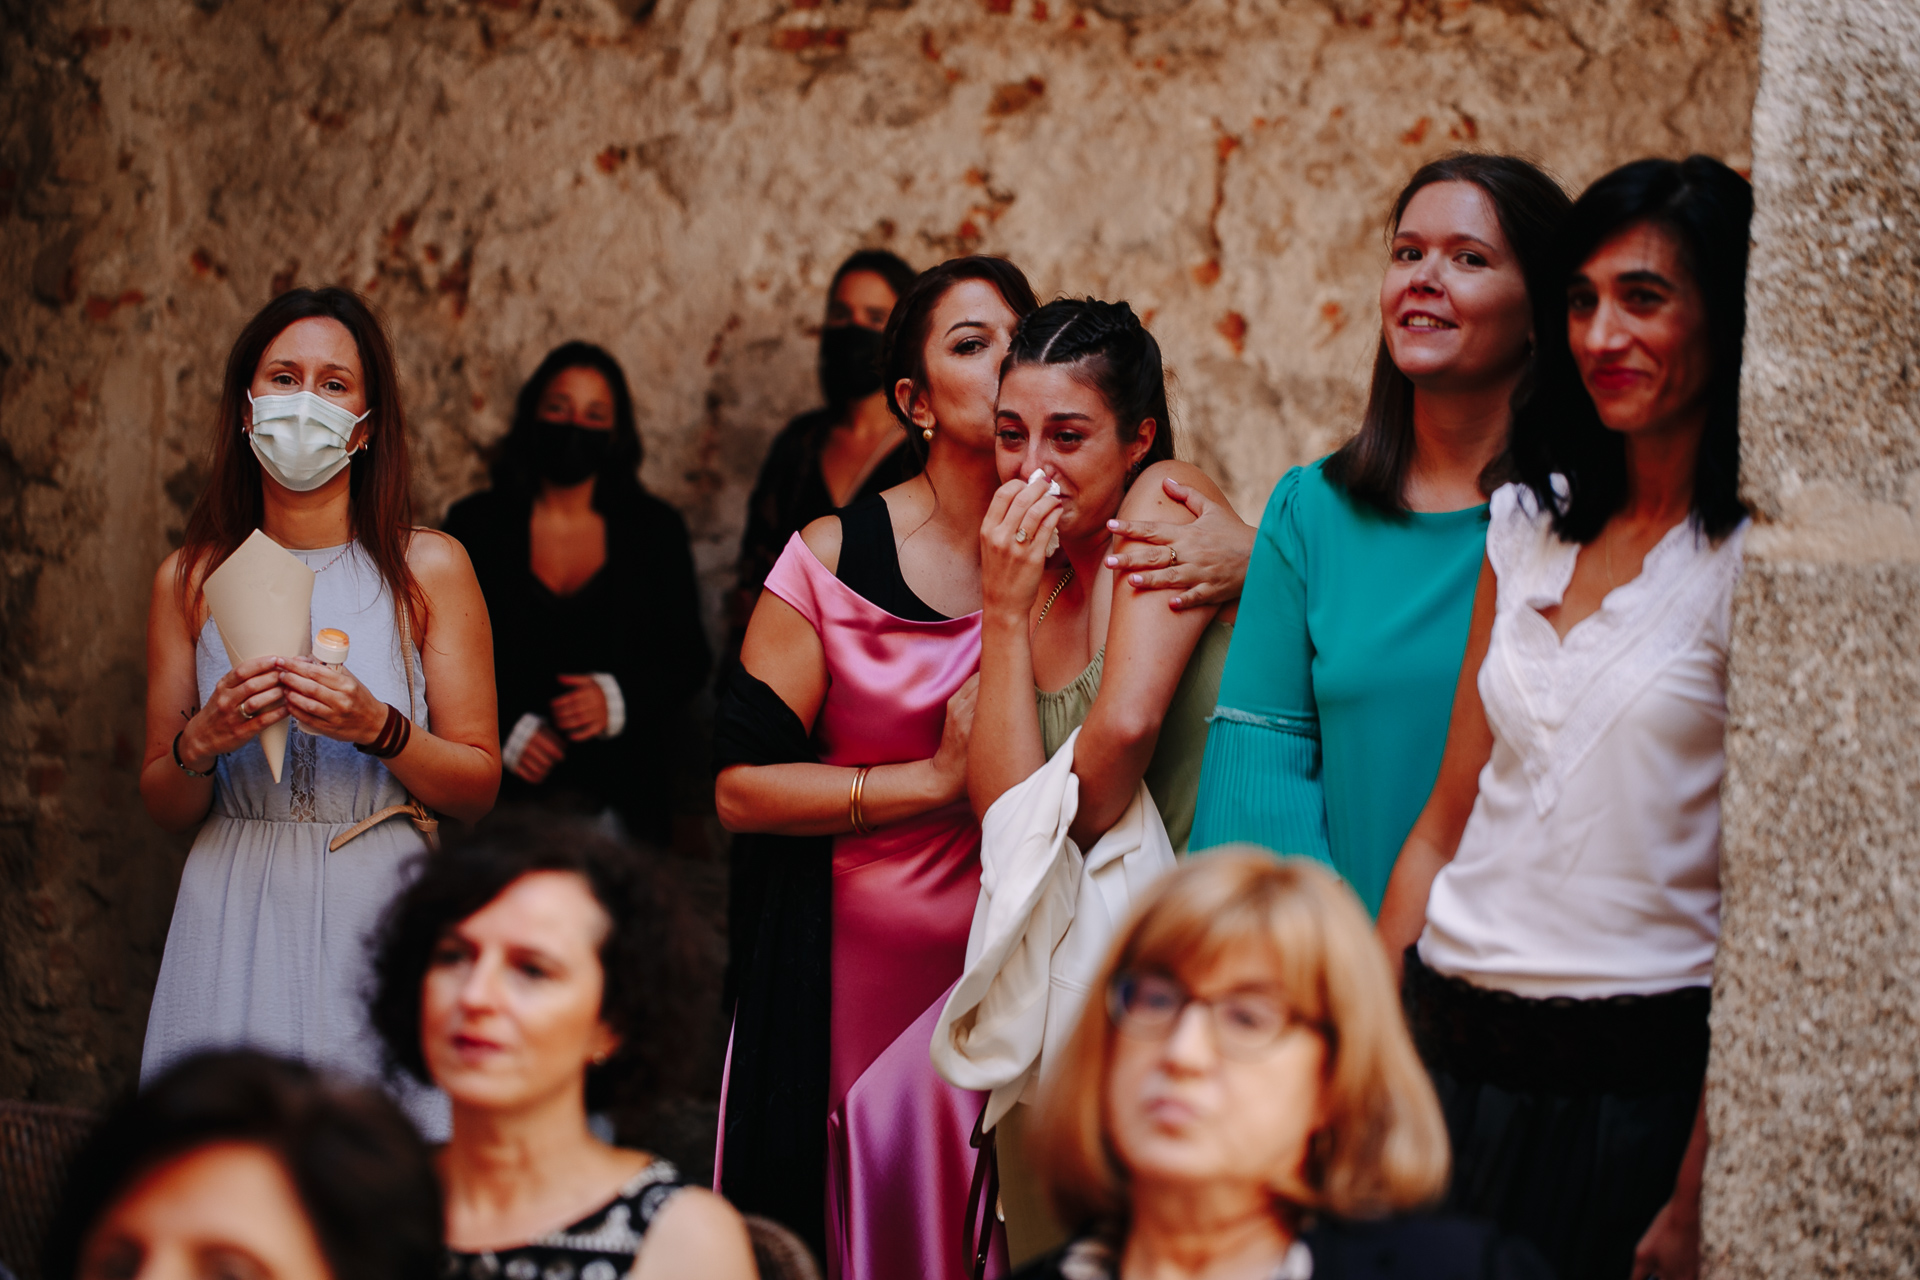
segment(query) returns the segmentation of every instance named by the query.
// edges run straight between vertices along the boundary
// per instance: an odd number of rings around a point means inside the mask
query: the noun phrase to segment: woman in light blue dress
[[[149,627],[148,729],[140,790],[149,813],[167,830],[199,828],[181,883],[146,1031],[142,1080],[205,1047],[248,1045],[369,1079],[380,1073],[381,1058],[364,1013],[368,938],[439,812],[471,822],[491,808],[500,777],[489,622],[479,586],[457,541],[412,527],[404,425],[391,350],[377,320],[359,297],[342,289],[297,289],[277,297],[243,331],[228,362],[209,485],[193,508],[182,549],[166,559],[155,579]],[[232,666],[201,589],[205,581],[257,528],[315,572],[310,627],[347,632],[351,649],[343,667],[295,656],[263,656]],[[295,716],[278,783],[257,740],[263,729]],[[429,1131],[440,1128],[432,1098],[404,1099]]]
[[[1390,258],[1381,293],[1382,336],[1363,428],[1335,454],[1281,477],[1260,524],[1204,759],[1191,849],[1245,842],[1329,862],[1376,913],[1396,856],[1437,775],[1484,547],[1487,494],[1502,472],[1513,405],[1530,387],[1534,322],[1554,228],[1569,202],[1556,182],[1525,160],[1463,153],[1421,167],[1401,193],[1390,218]]]

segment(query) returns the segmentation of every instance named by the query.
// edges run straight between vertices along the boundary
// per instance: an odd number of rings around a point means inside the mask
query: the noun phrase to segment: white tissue
[[[1044,556],[1049,559],[1058,553],[1060,542],[1058,532],[1050,536],[1049,544]],[[1038,468],[1028,477],[1028,484],[1047,479],[1044,469]],[[1052,496],[1060,496],[1061,490],[1057,481],[1049,481],[1048,493]]]

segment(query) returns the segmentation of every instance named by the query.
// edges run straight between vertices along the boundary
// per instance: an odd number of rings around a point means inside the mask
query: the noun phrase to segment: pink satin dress
[[[968,1141],[985,1095],[957,1089],[936,1076],[929,1055],[933,1024],[962,968],[980,881],[980,828],[964,799],[913,819],[836,839],[833,867],[832,1008],[828,1193],[829,1280],[897,1280],[909,1277],[962,1280],[971,1272],[963,1241],[965,1211],[977,1154]],[[980,614],[938,622],[903,620],[863,598],[826,569],[796,534],[766,580],[766,587],[806,617],[822,640],[830,684],[813,730],[823,764],[870,767],[930,758],[942,739],[946,702],[979,668]],[[997,1233],[991,1275],[1006,1272],[1003,1233]]]

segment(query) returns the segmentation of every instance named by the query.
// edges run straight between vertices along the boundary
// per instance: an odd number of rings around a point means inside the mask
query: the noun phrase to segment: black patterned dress
[[[627,1280],[635,1266],[637,1254],[651,1222],[668,1201],[685,1186],[672,1164],[656,1159],[621,1188],[610,1202],[572,1225],[507,1250],[466,1252],[449,1249],[443,1275],[448,1280]]]

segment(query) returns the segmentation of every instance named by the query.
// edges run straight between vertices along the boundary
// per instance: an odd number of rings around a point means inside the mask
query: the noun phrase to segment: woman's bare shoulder
[[[690,1185],[676,1192],[663,1208],[649,1228],[635,1276],[648,1280],[656,1273],[648,1268],[657,1261],[660,1276],[698,1274],[706,1276],[747,1279],[755,1274],[751,1244],[742,1217],[724,1198],[704,1188]]]
[[[458,539],[437,530],[416,527],[412,532],[407,549],[407,566],[430,592],[435,586],[474,577],[471,562],[464,545]]]
[[[843,533],[841,521],[837,515],[827,515],[814,520],[803,529],[800,535],[804,543],[825,568],[832,572],[836,571]]]
[[[152,599],[155,608],[163,607],[185,623],[185,605],[187,601],[198,600],[201,583],[207,575],[206,558],[202,557],[192,565],[185,593],[181,591],[180,574],[186,559],[186,551],[177,548],[162,560],[154,576]],[[207,611],[204,601],[200,600],[198,605],[199,621],[204,621]]]
[[[1120,519],[1185,523],[1195,518],[1187,507],[1167,494],[1164,483],[1170,480],[1197,491],[1211,503],[1232,506],[1218,484],[1204,471],[1191,463],[1176,459],[1168,459],[1156,463],[1145,469],[1129,488],[1118,513]]]
[[[176,587],[181,564],[184,556],[183,550],[176,549],[167,555],[161,562],[156,572],[154,586],[156,594],[164,590],[171,591]]]

